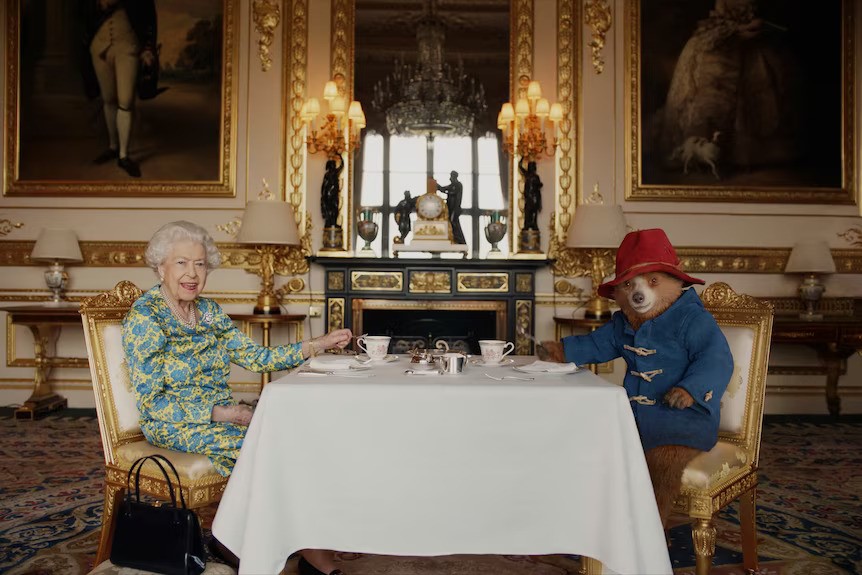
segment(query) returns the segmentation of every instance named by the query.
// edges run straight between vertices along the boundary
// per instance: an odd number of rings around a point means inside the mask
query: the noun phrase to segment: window
[[[463,188],[460,222],[469,249],[468,258],[485,258],[492,247],[483,232],[493,212],[506,209],[504,164],[497,136],[493,132],[477,138],[461,137],[438,137],[431,140],[425,137],[386,136],[370,131],[364,137],[358,160],[362,174],[355,192],[357,211],[363,208],[372,208],[376,211],[375,220],[381,229],[372,244],[374,251],[384,257],[391,256],[394,238],[400,235],[395,221],[394,209],[408,190],[413,199],[425,193],[427,177],[434,177],[442,186],[450,182],[450,172],[456,171]],[[504,254],[508,254],[506,242],[500,242],[499,248]],[[355,244],[359,246],[365,245],[363,239],[356,237]],[[415,212],[410,221],[415,224]],[[416,257],[430,257],[425,253]],[[409,244],[412,234],[407,239]]]

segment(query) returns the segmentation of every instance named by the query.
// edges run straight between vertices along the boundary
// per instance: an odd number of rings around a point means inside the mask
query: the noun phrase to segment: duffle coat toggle
[[[657,404],[655,400],[643,395],[639,395],[637,396],[630,396],[628,400],[633,401],[641,405],[650,406]]]
[[[641,378],[650,384],[655,376],[663,373],[663,369],[657,369],[643,372],[639,372],[634,370],[630,370],[630,374]]]
[[[642,347],[635,347],[628,345],[624,345],[623,348],[629,351],[633,352],[639,356],[648,356],[656,353],[656,349],[649,349]]]

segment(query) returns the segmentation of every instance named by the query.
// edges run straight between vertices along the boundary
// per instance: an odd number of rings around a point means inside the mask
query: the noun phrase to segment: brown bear
[[[598,295],[614,299],[620,308],[608,323],[588,335],[566,337],[560,342],[545,342],[543,346],[550,359],[578,363],[603,363],[622,356],[628,366],[624,381],[645,452],[662,523],[666,530],[674,499],[679,492],[684,468],[699,452],[710,450],[717,442],[721,399],[733,371],[733,361],[726,339],[694,290],[684,288],[705,282],[682,272],[675,252],[663,230],[651,229],[627,233],[617,253],[615,278],[598,287]]]

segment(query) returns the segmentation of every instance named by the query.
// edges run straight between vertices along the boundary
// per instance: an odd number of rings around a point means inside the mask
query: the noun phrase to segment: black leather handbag
[[[187,508],[181,489],[179,495],[181,507],[177,505],[174,488],[162,461],[172,470],[179,487],[180,481],[177,471],[168,459],[160,455],[151,455],[136,460],[130,468],[127,479],[127,493],[117,511],[116,526],[110,559],[113,564],[168,575],[199,575],[205,570],[206,564],[201,528],[196,514]],[[161,470],[169,487],[171,502],[158,506],[141,501],[139,485],[141,468],[147,460],[154,462]],[[131,481],[134,472],[134,496]]]

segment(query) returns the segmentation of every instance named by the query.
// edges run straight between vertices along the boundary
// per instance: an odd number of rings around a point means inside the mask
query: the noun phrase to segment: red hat
[[[648,229],[628,233],[621,243],[616,256],[616,271],[614,279],[600,285],[597,291],[600,296],[612,299],[615,286],[640,274],[658,271],[665,272],[683,281],[686,287],[695,284],[705,284],[704,280],[694,278],[684,273],[680,268],[680,262],[671,243],[662,229]]]

